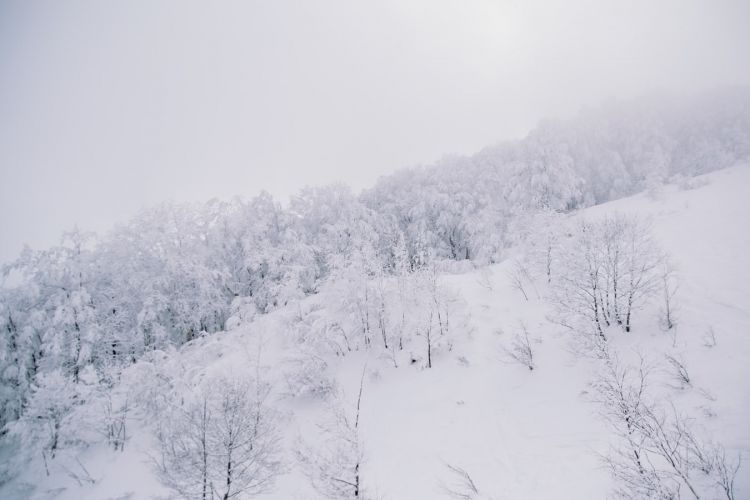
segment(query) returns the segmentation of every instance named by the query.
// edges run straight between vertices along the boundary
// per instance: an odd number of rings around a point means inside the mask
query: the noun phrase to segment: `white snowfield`
[[[361,375],[365,369],[360,425],[364,454],[361,476],[364,497],[385,500],[447,499],[456,479],[445,464],[467,470],[483,499],[601,499],[610,497],[615,483],[601,460],[617,438],[603,420],[590,387],[602,365],[599,360],[574,354],[569,333],[547,319],[551,312],[542,279],[527,301],[508,279],[509,260],[484,270],[442,276],[445,283],[460,292],[471,313],[470,327],[459,333],[452,350],[435,353],[432,369],[403,361],[398,368],[380,351],[358,351],[344,357],[329,356],[328,367],[349,400],[357,399]],[[671,399],[680,411],[690,415],[695,429],[724,445],[728,456],[744,455],[744,463],[736,478],[736,498],[750,498],[750,222],[750,165],[741,165],[690,180],[689,187],[666,186],[659,192],[642,194],[585,210],[571,217],[593,219],[606,214],[635,214],[652,219],[655,237],[674,262],[679,285],[676,336],[660,329],[656,318],[660,303],[658,296],[639,313],[632,332],[608,330],[609,344],[618,357],[631,362],[638,351],[656,366],[651,387],[659,399]],[[300,306],[286,308],[229,332],[212,335],[185,346],[172,364],[183,368],[186,383],[208,374],[236,375],[253,369],[259,355],[265,378],[274,384],[273,404],[281,410],[285,468],[272,491],[257,497],[265,499],[319,499],[296,463],[294,449],[299,438],[314,442],[325,405],[322,398],[284,396],[285,362],[295,346],[287,324],[312,297]],[[0,493],[1,498],[116,499],[166,498],[170,494],[155,477],[147,455],[155,453],[149,423],[132,416],[129,426],[130,437],[122,453],[103,446],[88,449],[78,457],[96,483],[76,482],[59,467],[47,478],[41,470],[29,470],[22,479],[35,487],[23,491],[18,480]],[[504,351],[522,321],[528,329],[534,354],[534,371],[509,361]],[[692,387],[676,388],[671,383],[665,353],[683,361],[690,373]],[[717,345],[708,348],[705,336],[713,330]],[[68,456],[70,471],[79,466]]]

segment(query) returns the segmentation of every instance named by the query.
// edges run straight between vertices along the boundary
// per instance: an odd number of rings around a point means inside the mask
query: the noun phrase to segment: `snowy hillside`
[[[267,404],[278,448],[272,485],[258,499],[312,499],[321,496],[310,485],[312,450],[336,449],[337,429],[330,426],[332,412],[356,420],[359,496],[387,500],[460,498],[507,499],[599,499],[611,496],[619,484],[603,461],[624,439],[605,417],[601,383],[610,367],[637,367],[641,355],[649,370],[647,399],[668,415],[681,415],[695,439],[723,444],[729,466],[743,453],[745,463],[736,475],[734,498],[750,498],[750,270],[746,257],[750,250],[746,219],[750,213],[750,165],[741,165],[574,213],[551,222],[555,229],[615,216],[636,216],[651,223],[653,237],[669,257],[672,269],[666,291],[670,296],[672,328],[663,325],[665,289],[656,287],[636,312],[630,333],[617,325],[605,326],[606,355],[588,350],[574,332],[560,324],[552,279],[522,266],[535,260],[533,242],[521,240],[504,261],[487,267],[442,269],[437,279],[450,306],[450,333],[425,354],[425,336],[417,335],[399,348],[382,346],[376,333],[370,342],[378,347],[315,345],[306,335],[346,304],[347,290],[327,289],[264,315],[236,315],[227,323],[235,328],[192,340],[173,355],[157,350],[126,370],[114,393],[112,407],[128,400],[123,444],[116,450],[104,443],[64,450],[46,465],[38,458],[23,464],[21,474],[0,489],[1,498],[115,499],[165,497],[173,493],[159,480],[154,463],[160,461],[157,414],[166,406],[185,404],[203,386],[218,392],[217,381],[246,378],[268,384]],[[728,498],[696,464],[688,481],[712,498]],[[519,346],[533,355],[532,369],[512,359]],[[386,295],[394,295],[395,285],[386,279]],[[473,493],[461,471],[469,475],[478,492]],[[567,229],[556,233],[563,240],[572,234]],[[680,485],[683,498],[690,497],[686,485]],[[420,300],[407,293],[401,301]]]

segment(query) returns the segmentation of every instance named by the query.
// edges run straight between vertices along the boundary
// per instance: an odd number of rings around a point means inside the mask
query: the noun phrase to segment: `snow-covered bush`
[[[320,397],[325,397],[335,391],[335,384],[328,372],[328,364],[323,357],[312,352],[306,351],[302,351],[296,355],[288,357],[284,362],[285,367],[284,371],[287,387],[287,393],[293,397],[307,396]]]
[[[45,373],[38,376],[33,388],[23,417],[10,425],[10,432],[19,439],[20,448],[28,458],[41,455],[49,475],[48,461],[54,459],[60,450],[75,440],[78,430],[73,417],[73,411],[77,401],[76,385],[59,370],[53,372]]]
[[[532,345],[533,340],[530,336],[526,324],[520,323],[520,332],[516,333],[510,345],[504,348],[505,357],[513,362],[520,364],[526,367],[531,371],[535,369],[534,354],[534,349]]]

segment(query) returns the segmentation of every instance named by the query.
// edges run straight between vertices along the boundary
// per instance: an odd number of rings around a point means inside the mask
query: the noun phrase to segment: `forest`
[[[357,369],[355,390],[347,398],[325,374],[332,360],[368,353],[394,369],[416,366],[427,371],[461,348],[472,321],[467,299],[446,284],[446,277],[472,272],[486,277],[488,266],[507,263],[505,278],[524,303],[545,299],[551,323],[571,337],[579,355],[607,361],[593,392],[621,446],[605,459],[622,498],[736,498],[733,484],[741,464],[718,443],[702,437],[690,427],[690,419],[645,399],[653,366],[643,357],[628,366],[611,349],[612,336],[629,335],[643,325],[643,310],[658,303],[658,328],[671,336],[679,317],[676,301],[679,274],[668,251],[660,246],[648,218],[625,213],[583,220],[573,217],[584,210],[640,193],[656,199],[667,186],[698,190],[704,175],[750,160],[750,93],[744,88],[684,97],[657,95],[626,101],[611,101],[568,120],[542,122],[522,140],[499,143],[469,156],[447,156],[435,164],[402,169],[358,194],[342,184],[304,188],[285,204],[263,191],[251,198],[154,205],[101,235],[73,227],[52,248],[26,249],[13,261],[3,264],[0,299],[0,447],[15,457],[0,463],[0,485],[10,482],[31,462],[52,475],[61,454],[103,443],[115,454],[128,445],[133,419],[153,423],[153,469],[163,485],[181,498],[246,498],[273,490],[276,479],[297,467],[324,498],[377,498],[359,475],[365,454],[360,431],[360,401],[367,396],[368,377]],[[183,386],[192,367],[177,362],[180,352],[244,327],[261,324],[265,337],[291,336],[282,389],[262,374],[260,362],[241,376],[207,375],[188,390]],[[328,418],[317,436],[294,443],[293,460],[286,451],[282,412],[274,402],[280,390],[289,398],[327,400]],[[533,325],[520,324],[501,354],[505,360],[536,373],[539,363]],[[447,462],[446,475],[457,480],[444,489],[453,498],[487,498],[469,470]],[[675,355],[666,361],[676,385],[692,385],[686,363]],[[94,480],[81,462],[67,472],[81,485]],[[281,327],[271,322],[274,312],[289,316]]]

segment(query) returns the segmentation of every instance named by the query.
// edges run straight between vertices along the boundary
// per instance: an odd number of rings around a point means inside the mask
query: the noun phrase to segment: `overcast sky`
[[[718,85],[750,83],[750,1],[662,1],[390,1],[280,1],[207,2],[165,1],[1,1],[0,7],[0,262],[12,259],[26,242],[37,248],[55,243],[61,231],[75,225],[100,231],[136,212],[140,207],[169,199],[180,201],[255,194],[263,188],[284,199],[304,185],[344,181],[358,189],[371,185],[379,176],[405,166],[432,162],[446,153],[470,153],[500,140],[522,137],[541,117],[564,117],[610,97],[625,98],[654,90],[693,91]]]

